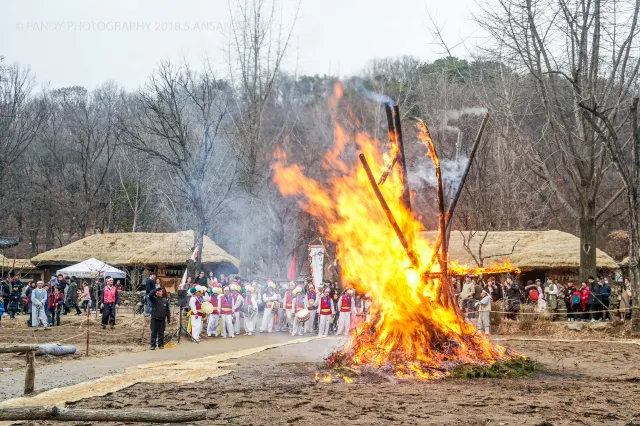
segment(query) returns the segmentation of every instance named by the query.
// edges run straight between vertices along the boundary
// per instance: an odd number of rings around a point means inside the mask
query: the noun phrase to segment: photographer
[[[150,346],[150,350],[155,350],[156,346],[160,349],[164,349],[164,336],[166,324],[171,322],[170,313],[170,309],[166,291],[164,287],[161,286],[151,289],[146,295],[150,303],[151,309],[150,314],[151,318],[150,325],[151,329]]]

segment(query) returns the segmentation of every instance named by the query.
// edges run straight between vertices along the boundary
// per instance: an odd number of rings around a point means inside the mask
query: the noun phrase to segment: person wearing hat
[[[169,303],[167,297],[167,293],[164,287],[160,286],[150,291],[147,296],[151,303],[151,316],[150,325],[151,329],[150,344],[150,350],[155,350],[156,346],[160,349],[164,349],[164,335],[166,324],[171,322]]]
[[[236,335],[240,335],[240,312],[244,302],[244,298],[240,292],[241,288],[237,283],[231,286],[232,293],[233,307],[234,327],[234,331]]]
[[[230,293],[230,289],[231,285],[223,288],[223,294],[218,300],[218,310],[220,313],[220,319],[222,322],[222,337],[226,338],[228,334],[231,338],[235,337],[234,333],[233,316],[233,299]]]
[[[273,329],[274,315],[273,310],[274,302],[278,301],[278,296],[275,291],[276,286],[270,279],[267,283],[267,288],[265,292],[262,297],[263,301],[265,304],[262,321],[260,329],[261,333],[266,331],[269,333],[271,333]]]
[[[47,298],[47,291],[43,288],[44,282],[42,281],[38,281],[35,288],[31,293],[32,313],[31,317],[31,321],[32,327],[38,328],[40,323],[43,323],[45,330],[48,326],[48,322],[46,314]]]
[[[336,335],[344,334],[345,335],[349,335],[351,318],[351,314],[355,312],[355,301],[353,297],[353,290],[349,289],[338,299],[339,315],[337,328]]]
[[[326,287],[324,290],[324,295],[320,298],[319,305],[319,326],[318,337],[327,337],[331,323],[332,317],[335,313],[334,303],[330,296],[330,288]]]
[[[318,309],[318,298],[313,284],[308,284],[307,288],[307,292],[305,296],[304,295],[305,306],[310,312],[311,315],[309,320],[305,323],[304,328],[304,333],[311,333],[317,321]]]
[[[481,298],[476,304],[476,308],[478,309],[477,328],[480,332],[484,332],[486,335],[490,335],[490,320],[491,302],[491,298],[487,290],[481,290]]]
[[[295,336],[296,333],[301,336],[303,331],[303,324],[301,324],[297,316],[298,312],[305,308],[305,300],[304,295],[299,287],[293,289],[294,298],[292,302],[293,320],[293,325],[291,329],[291,336]]]
[[[207,332],[207,337],[218,337],[219,333],[219,321],[220,317],[218,307],[219,302],[218,299],[220,290],[219,285],[217,281],[212,283],[212,288],[208,290],[210,294],[208,301],[213,305],[213,309],[212,313],[208,315]]]
[[[189,292],[192,296],[189,301],[190,310],[189,315],[190,315],[188,328],[194,341],[199,342],[202,329],[202,319],[204,315],[201,311],[201,306],[204,301],[202,297],[203,293],[203,287],[198,285],[190,289]]]
[[[293,300],[295,297],[294,291],[295,287],[295,283],[292,281],[288,284],[288,288],[285,292],[283,296],[283,302],[281,306],[284,311],[283,320],[286,322],[282,325],[281,330],[285,329],[290,332],[292,331],[294,319]]]
[[[119,303],[119,294],[116,287],[115,288],[113,278],[108,277],[106,284],[100,294],[100,306],[102,310],[102,319],[101,324],[103,329],[106,328],[107,323],[109,323],[111,329],[115,329],[116,315],[116,307]]]
[[[247,285],[245,288],[245,298],[244,302],[247,307],[247,313],[244,317],[245,334],[250,336],[254,334],[258,310],[257,300],[254,294],[255,288],[251,285]]]

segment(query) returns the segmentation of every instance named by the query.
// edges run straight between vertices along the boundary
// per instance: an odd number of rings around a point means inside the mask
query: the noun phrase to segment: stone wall
[[[120,302],[121,306],[127,306],[134,307],[141,299],[142,293],[138,292],[126,291],[119,291]],[[177,293],[168,293],[170,304],[173,307],[177,302]]]

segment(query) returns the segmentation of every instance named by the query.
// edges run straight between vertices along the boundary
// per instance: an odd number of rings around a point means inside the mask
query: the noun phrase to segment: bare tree
[[[602,136],[592,128],[581,104],[596,98],[612,118],[617,117],[626,104],[625,97],[637,67],[628,46],[636,32],[637,0],[603,4],[600,0],[498,0],[485,3],[483,10],[477,21],[494,39],[492,54],[524,75],[521,83],[526,85],[540,102],[534,104],[537,113],[545,118],[545,124],[539,127],[538,138],[549,144],[549,148],[529,151],[529,160],[536,166],[533,170],[546,182],[564,208],[579,222],[581,245],[581,276],[596,274],[596,225],[602,215],[624,191],[620,190],[601,203],[601,183],[609,165]],[[569,197],[559,187],[557,175],[564,177],[571,189]]]
[[[16,64],[8,66],[3,65],[3,58],[0,56],[0,185],[7,169],[14,161],[22,155],[35,138],[46,117],[46,110],[42,101],[33,97],[34,80],[29,70]]]
[[[163,62],[140,93],[133,113],[121,117],[119,124],[125,144],[146,154],[149,161],[159,161],[171,176],[172,186],[180,200],[177,211],[194,218],[198,248],[197,269],[201,269],[201,258],[204,236],[209,232],[212,218],[224,208],[234,181],[236,167],[231,157],[231,148],[220,138],[228,109],[228,87],[223,81],[216,79],[210,69],[198,74],[185,65],[178,67],[168,62]]]
[[[247,204],[243,211],[243,218],[240,257],[241,264],[247,266],[252,264],[250,258],[250,246],[255,239],[249,237],[252,222],[257,214],[257,207],[264,198],[263,192],[270,183],[270,165],[272,153],[282,134],[280,130],[265,132],[264,114],[272,99],[275,84],[291,35],[293,24],[287,29],[282,22],[276,19],[277,10],[275,1],[263,0],[246,0],[231,9],[231,38],[228,52],[231,80],[238,91],[231,113],[234,132],[233,140],[237,155],[239,168],[238,182],[246,197]]]

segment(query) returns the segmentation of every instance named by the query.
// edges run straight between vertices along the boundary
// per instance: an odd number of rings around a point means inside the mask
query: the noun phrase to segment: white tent
[[[78,278],[96,278],[108,276],[115,278],[125,278],[126,274],[125,272],[94,258],[90,258],[82,262],[57,271],[57,274],[61,274],[65,276],[74,276]]]

